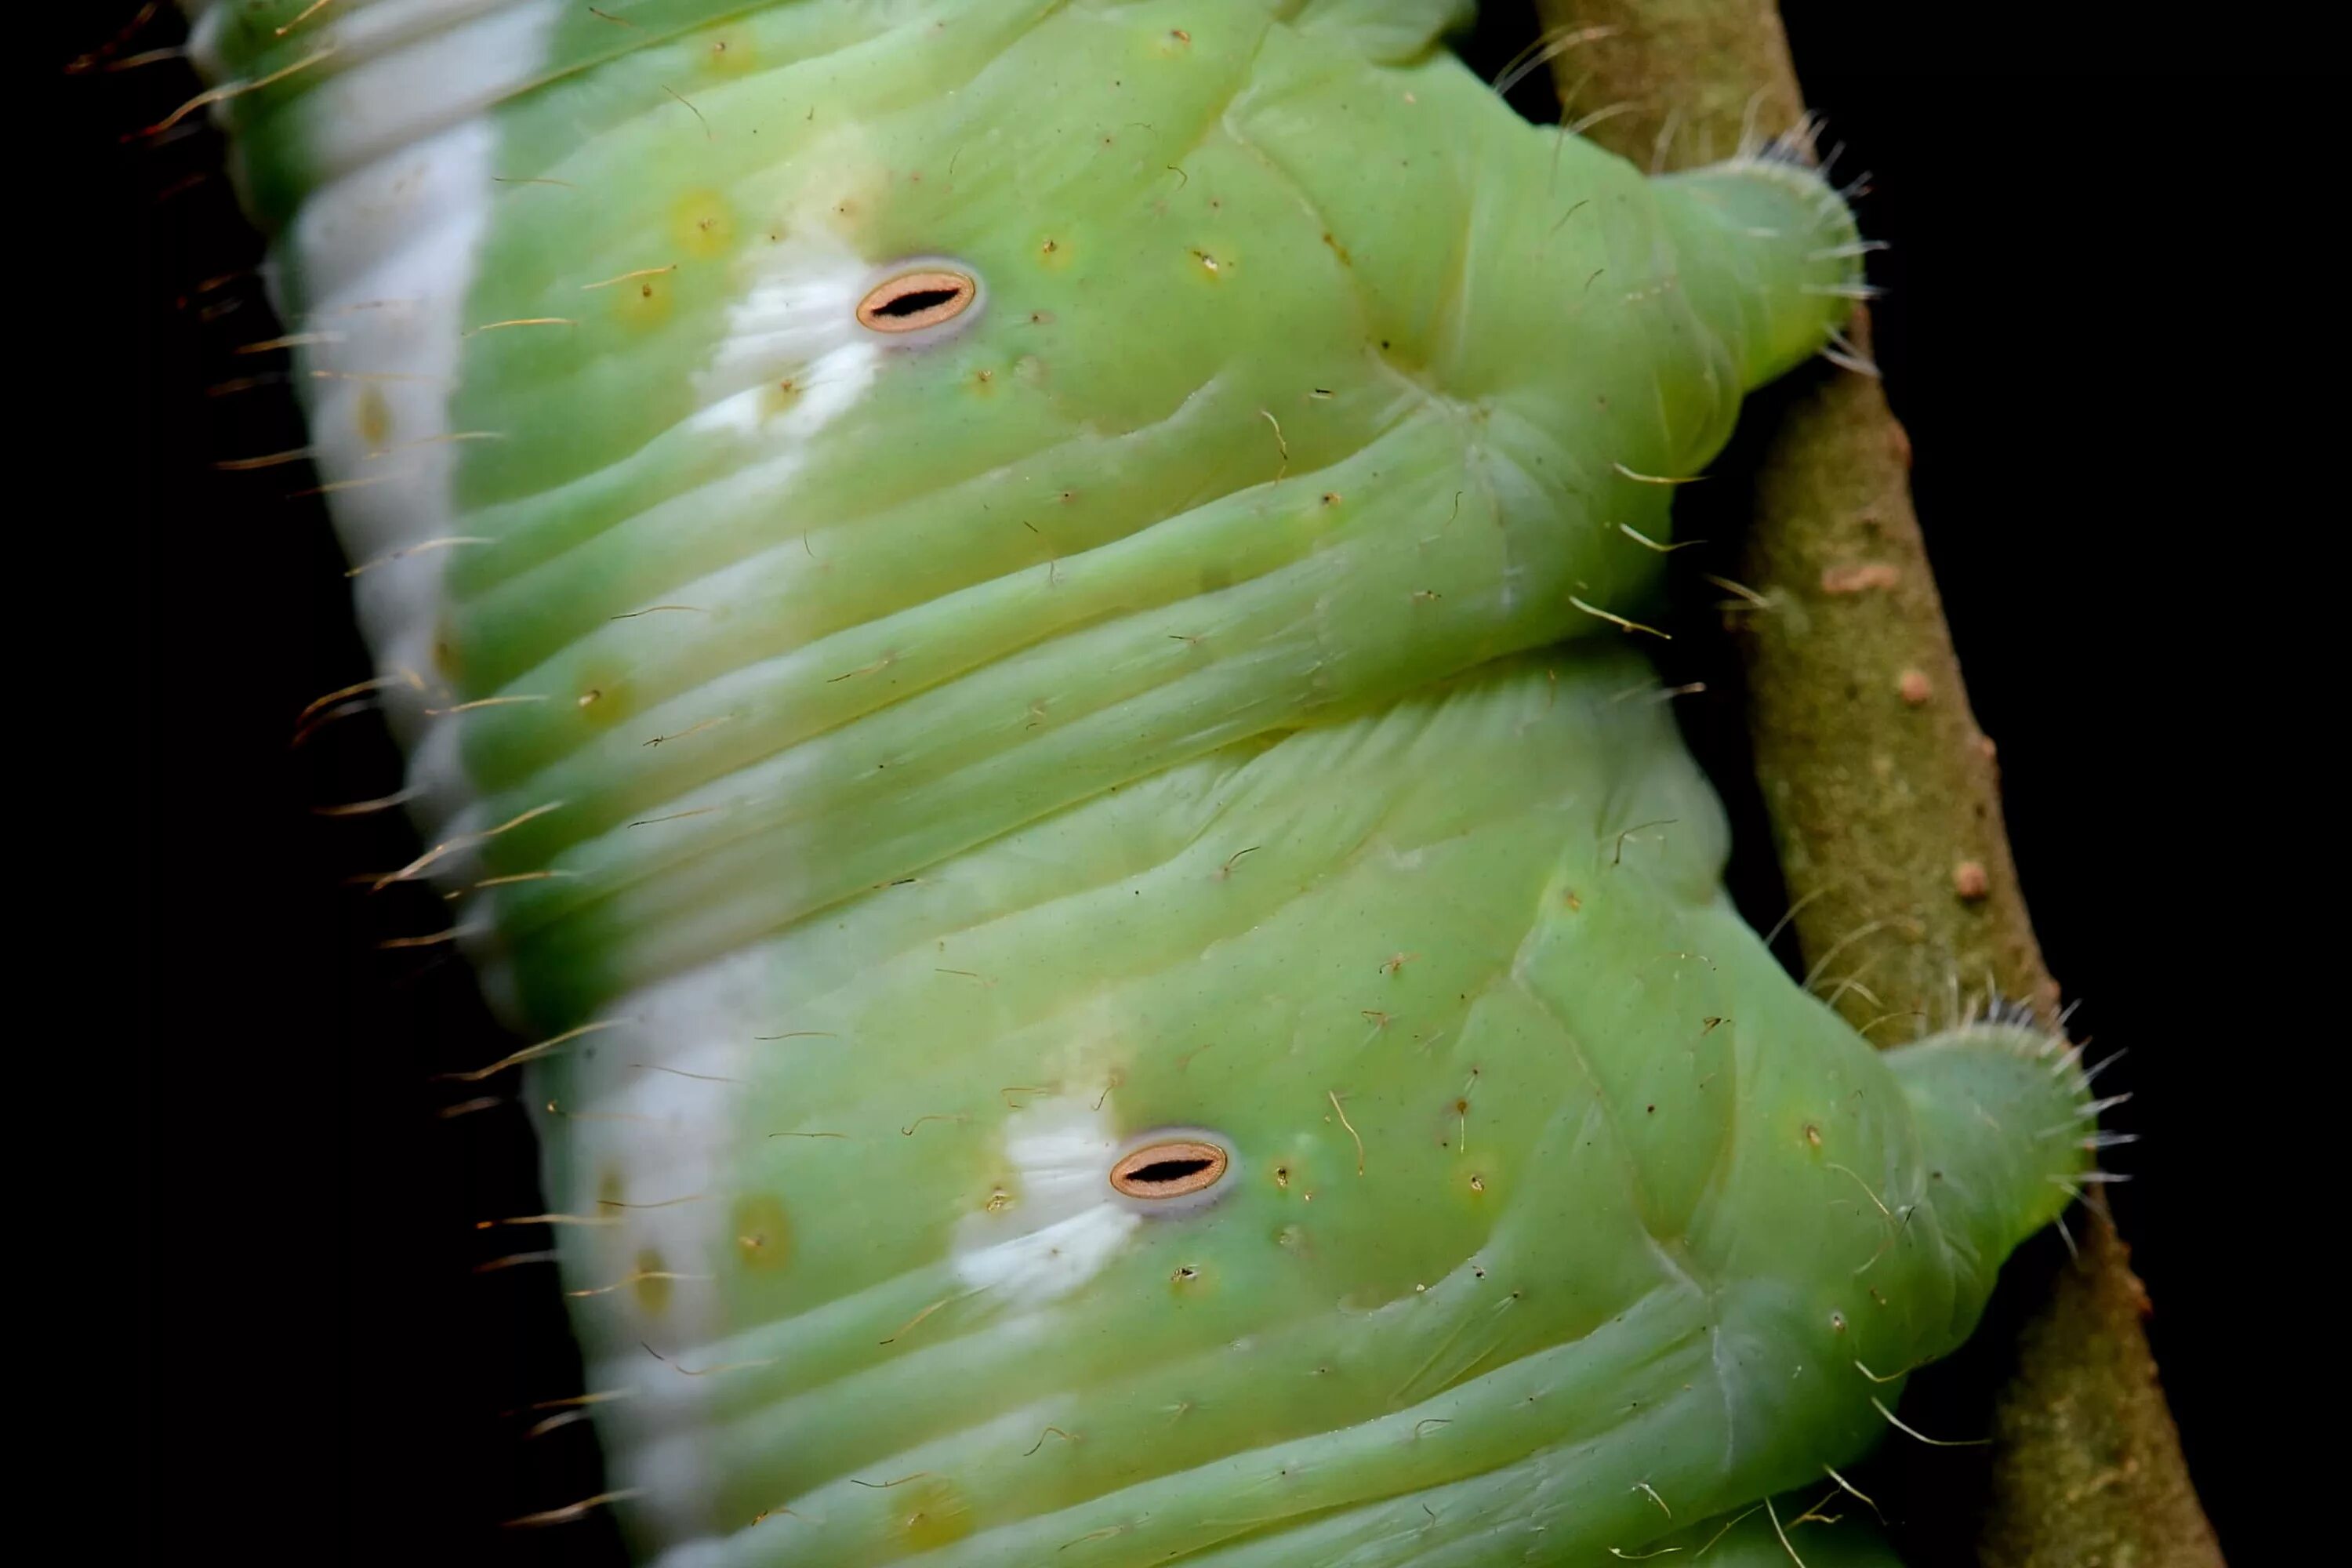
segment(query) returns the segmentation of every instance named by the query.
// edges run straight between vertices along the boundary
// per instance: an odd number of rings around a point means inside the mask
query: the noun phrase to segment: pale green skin
[[[1725,442],[1742,395],[1822,346],[1856,275],[1851,219],[1809,174],[1765,161],[1654,181],[1582,142],[1527,125],[1429,40],[1450,7],[1397,1],[896,6],[620,5],[635,30],[566,13],[546,84],[499,108],[499,163],[504,186],[469,311],[480,322],[562,314],[577,328],[469,339],[452,423],[504,436],[466,451],[457,530],[497,542],[449,556],[443,674],[462,698],[535,697],[464,716],[463,762],[488,823],[563,803],[483,844],[476,875],[562,874],[493,889],[485,977],[537,1036],[608,1021],[635,990],[731,953],[772,1034],[727,1112],[725,1241],[684,1258],[590,1227],[559,1232],[591,1357],[630,1352],[692,1293],[728,1349],[695,1408],[717,1561],[803,1564],[1600,1564],[1672,1545],[1728,1563],[1784,1560],[1765,1495],[1815,1487],[1884,1436],[1903,1373],[1962,1341],[2011,1247],[2054,1216],[2084,1158],[2078,1075],[2032,1031],[1980,1026],[1881,1056],[1786,975],[1721,892],[1725,826],[1619,616],[1649,620],[1672,489]],[[785,484],[662,504],[752,459],[746,437],[680,427],[756,248],[815,211],[865,260],[952,256],[985,279],[987,304],[960,336],[898,354]],[[1011,1305],[955,1274],[953,1232],[1007,1187],[1003,1134],[1016,1108],[1051,1093],[1111,1106],[1120,1132],[1209,1128],[1235,1156],[1215,1205],[1146,1222],[1098,1273],[1045,1305]],[[306,129],[299,76],[240,106],[248,189],[266,220],[299,202]],[[551,1204],[674,1198],[578,1162],[562,1115],[548,1119]],[[563,1104],[625,1052],[612,1034],[536,1062],[531,1098]],[[1809,1522],[1790,1538],[1813,1567],[1885,1561],[1870,1537]],[[663,1426],[619,1402],[599,1416],[623,1456]],[[723,597],[623,620],[731,565]],[[634,828],[736,771],[715,812]],[[583,286],[671,262],[655,297]],[[292,49],[258,29],[250,75]]]

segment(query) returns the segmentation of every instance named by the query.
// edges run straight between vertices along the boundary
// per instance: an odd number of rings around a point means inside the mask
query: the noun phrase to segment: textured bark
[[[1891,1045],[1951,1018],[1953,989],[1993,987],[2051,1018],[2059,1001],[2021,899],[2001,815],[1993,749],[1972,716],[1908,490],[1909,443],[1874,379],[1844,371],[1818,377],[1788,404],[1766,437],[1739,576],[1770,605],[1739,622],[1755,763],[1793,907],[1796,936],[1823,990],[1856,1026]],[[2194,1492],[2144,1332],[2147,1296],[2103,1207],[2086,1215],[2087,1239],[2020,1335],[2014,1375],[1998,1400],[1990,1499],[1979,1535],[1979,1558],[1992,1568],[2220,1568],[2221,1554]],[[1729,154],[1748,137],[1777,135],[1797,124],[1803,105],[1774,0],[1538,0],[1538,13],[1569,47],[1553,64],[1570,122],[1644,167],[1678,168]],[[1867,318],[1849,334],[1866,350]]]
[[[2144,1329],[2149,1300],[2129,1265],[2127,1249],[2103,1212],[2094,1212],[2075,1266],[2059,1271],[2049,1300],[2019,1336],[2017,1368],[1997,1407],[1992,1503],[1979,1535],[1980,1559],[2000,1568],[2214,1568],[2222,1559],[2189,1478]]]
[[[1845,372],[1821,377],[1786,409],[1766,448],[1738,575],[1772,606],[1738,621],[1756,763],[1791,898],[1803,900],[1792,924],[1822,989],[1857,1027],[1887,1045],[1954,1020],[1954,984],[1979,994],[1988,983],[2053,1020],[2059,988],[2045,969],[2021,894],[2002,821],[1992,744],[1975,724],[1908,491],[1909,443],[1873,379]]]

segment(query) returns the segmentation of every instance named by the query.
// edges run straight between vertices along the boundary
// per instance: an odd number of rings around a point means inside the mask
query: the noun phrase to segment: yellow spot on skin
[[[1456,1151],[1458,1159],[1451,1189],[1454,1202],[1468,1211],[1483,1211],[1488,1205],[1504,1203],[1502,1182],[1506,1173],[1499,1169],[1498,1151],[1491,1145],[1480,1148],[1474,1117],[1469,1131],[1469,1148]],[[1448,1127],[1449,1135],[1458,1132],[1458,1127]]]
[[[770,1193],[756,1193],[740,1198],[733,1208],[732,1225],[740,1260],[747,1270],[768,1271],[784,1267],[791,1254],[789,1222],[782,1201]]]
[[[975,1527],[970,1504],[952,1484],[940,1477],[925,1477],[901,1489],[897,1517],[899,1533],[908,1548],[916,1552],[929,1551],[953,1543],[970,1535]]]
[[[380,389],[369,384],[362,392],[357,403],[356,429],[362,442],[369,450],[383,449],[388,443],[394,426],[391,410]]]
[[[1034,253],[1041,263],[1049,268],[1057,268],[1067,266],[1072,254],[1071,247],[1064,240],[1052,237],[1045,237],[1038,242]]]
[[[607,291],[615,315],[628,327],[647,331],[667,321],[672,311],[675,290],[675,277],[667,274],[631,279]]]
[[[724,78],[740,77],[753,70],[756,57],[752,39],[748,31],[731,29],[708,38],[704,46],[704,67],[710,75]]]
[[[800,400],[801,389],[796,380],[784,379],[763,387],[760,401],[759,416],[762,421],[778,416],[794,405]]]
[[[648,1247],[640,1251],[635,1261],[634,1289],[640,1309],[649,1316],[659,1316],[666,1310],[671,1296],[672,1280],[658,1277],[667,1270],[662,1257],[656,1249]]]
[[[597,728],[605,727],[629,715],[633,707],[629,684],[619,668],[601,659],[583,670],[576,701],[577,710],[584,721]]]
[[[669,235],[675,246],[686,256],[705,260],[723,254],[732,247],[736,230],[734,216],[721,195],[707,189],[690,189],[675,200],[670,210]]]
[[[445,609],[437,619],[431,650],[435,671],[446,681],[456,683],[462,672],[462,662],[458,654],[455,630]]]
[[[625,1202],[625,1188],[623,1177],[618,1171],[608,1169],[599,1181],[597,1191],[597,1203],[599,1210],[608,1210]]]

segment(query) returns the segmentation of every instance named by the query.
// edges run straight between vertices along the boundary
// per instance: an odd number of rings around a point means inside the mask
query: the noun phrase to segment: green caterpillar
[[[1520,120],[1437,45],[1454,0],[222,0],[191,7],[311,390],[308,413],[432,849],[399,875],[443,883],[487,988],[536,1044],[482,1074],[526,1073],[615,1505],[645,1559],[668,1564],[1598,1564],[1677,1550],[1729,1562],[1885,1563],[1875,1538],[1804,1508],[1885,1432],[1904,1374],[1966,1337],[2009,1250],[2059,1213],[2093,1141],[2076,1057],[2022,1024],[1975,1023],[1882,1057],[1784,974],[1720,890],[1726,825],[1632,643],[1659,575],[1671,493],[1727,440],[1742,395],[1822,349],[1855,291],[1861,247],[1837,195],[1772,153],[1663,180]]]

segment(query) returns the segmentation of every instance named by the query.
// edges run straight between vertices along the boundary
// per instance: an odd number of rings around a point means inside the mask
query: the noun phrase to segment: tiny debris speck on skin
[[[1990,879],[1986,868],[1978,860],[1965,860],[1955,866],[1952,875],[1953,889],[1962,900],[1973,902],[1984,899],[1990,893]]]
[[[1900,698],[1907,706],[1917,707],[1926,704],[1934,693],[1930,679],[1922,671],[1915,668],[1903,670],[1898,677],[1896,689]]]

